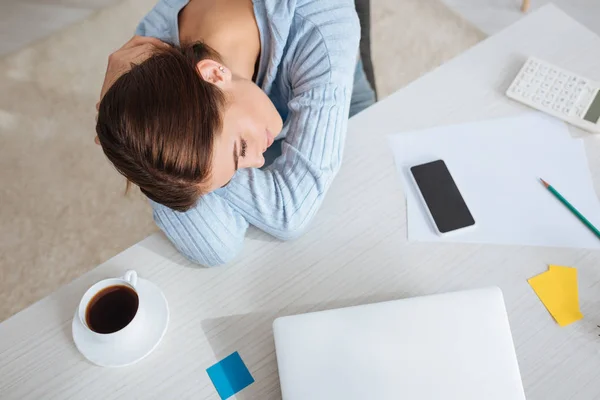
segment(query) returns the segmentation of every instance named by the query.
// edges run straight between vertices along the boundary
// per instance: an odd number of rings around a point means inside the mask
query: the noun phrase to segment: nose
[[[256,168],[259,168],[263,166],[265,161],[263,154],[265,150],[265,143],[264,143],[259,140],[255,140],[252,147],[253,148],[252,153],[252,166]]]
[[[253,158],[252,167],[257,168],[259,168],[263,166],[265,162],[265,161],[262,150],[264,149],[262,148],[260,148],[255,154],[255,155]]]

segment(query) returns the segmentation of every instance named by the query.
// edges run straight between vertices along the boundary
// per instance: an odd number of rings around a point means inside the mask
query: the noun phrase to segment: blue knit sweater
[[[151,201],[155,221],[181,253],[192,261],[208,266],[223,264],[232,259],[242,248],[246,230],[250,224],[282,240],[294,239],[305,230],[321,205],[324,196],[341,165],[349,114],[354,114],[374,102],[374,95],[357,60],[360,29],[353,0],[254,0],[254,11],[260,33],[261,51],[256,82],[271,99],[284,120],[283,130],[277,138],[281,146],[281,155],[270,165],[261,169],[251,168],[239,170],[227,186],[202,197],[194,208],[186,212],[178,212]],[[138,25],[136,34],[155,37],[179,45],[178,14],[189,0],[161,0]]]

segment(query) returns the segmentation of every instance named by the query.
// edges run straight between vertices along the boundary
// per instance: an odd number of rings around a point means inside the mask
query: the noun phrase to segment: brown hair
[[[150,199],[178,211],[185,211],[192,207],[204,192],[203,185],[210,175],[214,137],[222,128],[221,111],[225,104],[225,94],[214,85],[203,80],[196,68],[197,61],[208,58],[220,61],[219,54],[201,42],[158,50],[148,59],[121,76],[107,92],[100,103],[96,131],[104,153],[120,173],[137,186]]]

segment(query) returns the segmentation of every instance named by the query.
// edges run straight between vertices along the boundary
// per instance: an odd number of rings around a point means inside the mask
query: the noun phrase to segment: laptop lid
[[[502,293],[499,288],[480,289],[399,300],[279,318],[273,324],[275,343],[283,400],[356,399],[388,399],[525,400],[524,393]]]

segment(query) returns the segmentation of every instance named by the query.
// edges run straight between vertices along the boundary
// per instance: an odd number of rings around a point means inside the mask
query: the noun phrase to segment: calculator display
[[[597,123],[599,121],[600,117],[600,90],[596,95],[593,101],[584,118],[586,120],[593,123]]]

